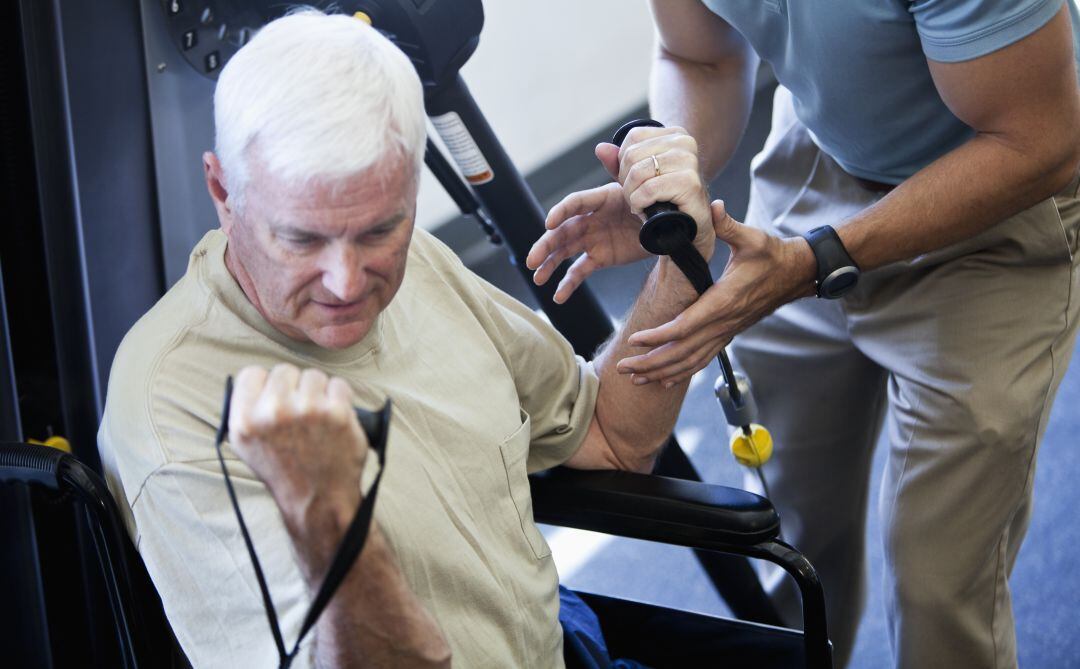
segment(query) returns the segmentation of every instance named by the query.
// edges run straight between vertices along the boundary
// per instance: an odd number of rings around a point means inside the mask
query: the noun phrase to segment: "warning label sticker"
[[[480,185],[491,181],[494,176],[490,166],[466,127],[456,112],[450,112],[445,114],[431,117],[431,121],[468,182],[474,185]]]

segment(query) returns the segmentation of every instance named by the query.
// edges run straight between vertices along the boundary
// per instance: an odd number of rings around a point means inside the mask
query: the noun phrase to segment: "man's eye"
[[[370,230],[367,234],[368,237],[377,239],[385,237],[390,234],[393,230],[393,228],[388,227],[386,228],[377,228]]]
[[[290,245],[303,248],[313,246],[317,240],[315,237],[303,236],[283,236],[284,241]]]

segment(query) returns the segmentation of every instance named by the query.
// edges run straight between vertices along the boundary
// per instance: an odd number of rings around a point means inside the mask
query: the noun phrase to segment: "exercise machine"
[[[8,305],[14,323],[12,368],[18,384],[17,405],[26,435],[43,438],[59,433],[69,438],[80,461],[98,469],[94,437],[104,397],[105,377],[120,337],[182,272],[191,245],[216,222],[204,193],[197,153],[211,144],[211,96],[215,74],[260,25],[284,12],[285,6],[266,0],[143,0],[139,3],[20,2],[8,25],[17,27],[5,48],[19,49],[31,112],[14,127],[26,128],[34,172],[28,191],[42,225],[30,233],[20,227],[5,232],[0,257],[7,277],[19,277],[19,293],[34,296]],[[338,12],[362,13],[410,56],[424,82],[426,107],[462,177],[442,154],[430,150],[426,162],[464,211],[483,220],[489,238],[496,235],[524,274],[524,255],[543,229],[543,212],[475,104],[458,72],[477,45],[484,16],[479,1],[421,0],[335,2]],[[616,514],[619,485],[640,489],[663,482],[666,493],[705,515],[696,521],[714,526],[713,539],[681,537],[678,543],[696,547],[704,568],[739,618],[779,624],[746,559],[723,557],[713,549],[772,540],[769,508],[753,498],[702,499],[700,489],[679,487],[680,481],[609,477],[607,489],[564,471],[533,480],[539,520],[593,528]],[[536,299],[578,352],[588,356],[611,333],[610,321],[585,286],[565,305],[555,305],[541,286]],[[699,478],[675,442],[666,449],[657,473],[682,479]],[[622,533],[662,541],[664,523],[644,516]],[[584,521],[559,502],[592,498],[600,509]],[[731,522],[733,500],[761,512],[750,526]],[[61,552],[39,545],[55,564]],[[70,623],[71,633],[101,636]],[[88,534],[77,545],[86,554],[91,548]],[[27,357],[37,339],[46,350]],[[50,612],[48,627],[61,626]]]

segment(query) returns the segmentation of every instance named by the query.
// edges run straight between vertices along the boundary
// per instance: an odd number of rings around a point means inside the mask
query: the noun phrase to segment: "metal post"
[[[556,305],[552,300],[556,287],[566,271],[562,266],[544,286],[536,286],[532,280],[532,273],[525,265],[524,261],[532,245],[544,231],[545,213],[520,173],[513,164],[477,106],[459,74],[454,81],[427,99],[427,114],[434,117],[453,112],[458,115],[490,167],[492,180],[471,186],[494,222],[510,252],[511,261],[519,271],[553,324],[570,342],[578,354],[589,358],[613,332],[612,323],[591,291],[582,285],[564,305]]]

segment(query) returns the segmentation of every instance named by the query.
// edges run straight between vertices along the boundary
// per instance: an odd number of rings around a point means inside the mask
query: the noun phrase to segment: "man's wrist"
[[[358,485],[354,494],[317,494],[307,499],[293,501],[286,504],[279,503],[286,526],[302,564],[304,573],[310,585],[316,586],[325,573],[346,531],[353,520],[361,502],[362,498]]]

